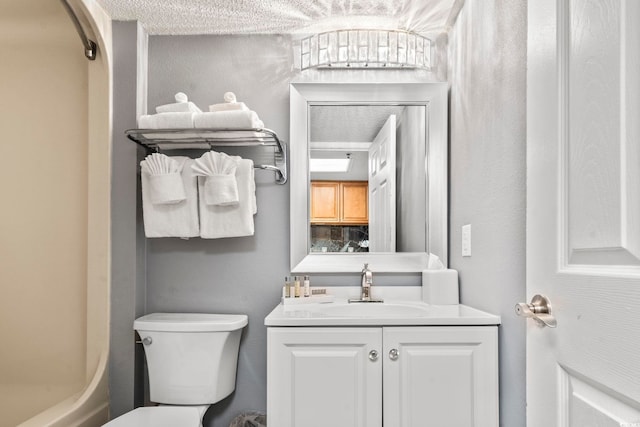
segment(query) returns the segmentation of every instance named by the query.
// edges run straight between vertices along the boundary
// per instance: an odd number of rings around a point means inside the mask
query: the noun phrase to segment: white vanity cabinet
[[[498,380],[497,325],[485,326],[404,326],[360,327],[268,327],[268,387],[267,412],[270,426],[287,427],[498,427]]]
[[[267,413],[269,425],[281,427],[378,427],[382,426],[382,358],[370,358],[371,351],[382,352],[382,337],[381,328],[345,328],[300,327],[286,328],[268,328]]]
[[[435,327],[383,327],[383,426],[403,427],[498,427],[498,349],[497,326],[439,326]]]

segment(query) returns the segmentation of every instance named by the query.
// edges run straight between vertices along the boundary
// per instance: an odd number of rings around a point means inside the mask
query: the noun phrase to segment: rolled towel
[[[240,110],[245,111],[249,111],[249,108],[245,104],[241,102],[237,102],[235,94],[232,92],[226,92],[223,97],[225,102],[211,105],[209,107],[209,112],[231,111]]]
[[[237,160],[226,154],[213,151],[209,151],[196,160],[192,168],[195,175],[204,177],[204,184],[201,188],[204,193],[204,201],[207,205],[228,206],[237,205],[239,201],[237,182],[235,175],[237,167]]]
[[[262,128],[264,127],[264,123],[260,120],[257,114],[253,111],[244,111],[238,110],[236,111],[228,111],[212,112],[198,113],[194,114],[194,127],[199,128],[239,129]]]
[[[193,103],[188,101],[187,95],[179,91],[175,96],[176,103],[167,104],[156,107],[156,112],[159,113],[181,112],[185,112],[198,113],[203,111]]]
[[[149,200],[153,205],[162,204],[174,204],[186,199],[183,181],[181,174],[182,166],[179,162],[163,154],[153,153],[145,158],[141,163],[141,173],[148,175],[148,188]]]
[[[176,112],[174,113],[163,113],[152,115],[143,115],[138,120],[138,127],[141,129],[163,129],[194,128],[194,115],[199,114],[207,114],[205,113]]]

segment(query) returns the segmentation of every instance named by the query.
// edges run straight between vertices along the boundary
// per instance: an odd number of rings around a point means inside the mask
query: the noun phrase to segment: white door
[[[391,114],[369,147],[369,252],[395,252],[396,238],[396,124],[396,116]]]
[[[541,293],[550,299],[557,326],[554,330],[527,319],[527,427],[640,426],[640,24],[640,0],[536,0],[528,2],[527,148],[527,299]]]
[[[496,326],[412,327],[383,327],[383,399],[384,403],[383,425],[394,427],[498,427],[498,337]]]
[[[378,357],[382,344],[382,333],[380,328],[272,328],[268,329],[267,411],[270,425],[281,427],[382,427],[382,360]]]

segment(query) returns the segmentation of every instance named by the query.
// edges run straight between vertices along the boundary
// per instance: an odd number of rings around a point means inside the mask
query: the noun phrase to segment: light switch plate
[[[471,255],[471,224],[467,224],[462,226],[462,256],[465,257],[470,257]]]

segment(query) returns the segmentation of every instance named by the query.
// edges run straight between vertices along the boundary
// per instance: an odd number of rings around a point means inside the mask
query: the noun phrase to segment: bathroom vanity
[[[290,97],[291,178],[290,183],[290,271],[295,274],[357,274],[367,262],[375,272],[410,275],[422,274],[434,254],[447,266],[447,200],[448,188],[447,103],[448,89],[446,83],[291,83]],[[363,295],[360,288],[332,287],[328,291],[336,298],[333,303],[279,305],[264,319],[268,330],[267,409],[269,424],[281,427],[498,427],[498,326],[501,318],[463,305],[432,305],[422,302],[422,287],[373,286],[372,298],[384,299],[384,303],[347,303],[348,299]],[[370,244],[368,253],[320,253],[311,249],[311,228],[316,219],[312,203],[314,190],[309,167],[311,156],[331,158],[360,150],[367,152],[369,165],[368,202],[373,199],[372,190],[383,164],[395,163],[396,180],[385,197],[377,196],[384,206],[368,203],[369,244],[382,236],[392,249],[377,250]],[[376,150],[378,137],[392,120],[398,120],[385,140],[396,149]],[[349,138],[352,134],[374,123],[372,138]],[[335,129],[347,133],[332,137],[323,131]],[[393,211],[399,221],[383,216]],[[365,149],[358,141],[371,141]]]
[[[501,318],[463,305],[429,305],[405,295],[397,299],[386,297],[383,303],[347,304],[347,298],[337,297],[334,303],[287,306],[279,305],[264,319],[268,329],[268,350],[267,411],[270,423],[282,427],[346,426],[363,427],[446,427],[498,427],[498,345],[497,328]],[[376,295],[383,296],[382,288],[376,288]],[[409,294],[421,288],[402,290]]]

